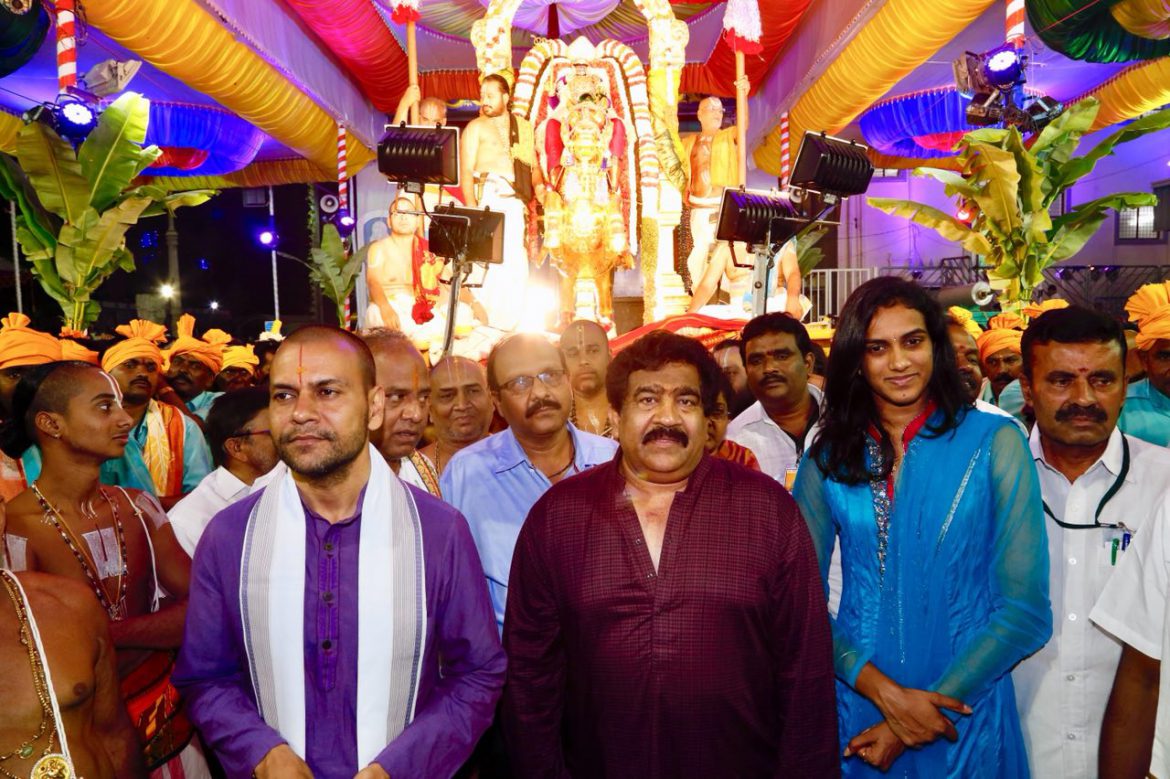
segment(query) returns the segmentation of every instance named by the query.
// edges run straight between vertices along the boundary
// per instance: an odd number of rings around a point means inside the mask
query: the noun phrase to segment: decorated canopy
[[[152,100],[149,140],[165,152],[149,173],[165,183],[201,185],[252,185],[333,179],[337,172],[338,126],[342,129],[350,174],[371,161],[386,115],[393,112],[408,83],[407,21],[415,21],[422,94],[454,102],[477,97],[477,55],[469,40],[474,23],[485,16],[490,0],[78,0],[77,70],[80,75],[105,60],[144,62],[129,86]],[[982,52],[1004,43],[1007,5],[988,0],[763,0],[746,5],[758,14],[759,42],[747,46],[746,73],[751,85],[749,143],[757,182],[780,174],[803,130],[824,130],[868,141],[885,164],[897,165],[944,154],[967,126],[949,62],[964,51]],[[1028,88],[1063,100],[1094,93],[1103,103],[1097,126],[1120,122],[1170,101],[1170,60],[1165,56],[1170,25],[1163,3],[1029,0],[1020,46],[1031,62]],[[616,40],[648,59],[648,31],[641,0],[510,0],[516,7],[510,30],[514,66],[540,38]],[[0,64],[0,150],[10,149],[21,112],[57,97],[57,62],[52,0],[26,17],[8,16]],[[689,34],[679,79],[681,94],[734,96],[734,36],[724,35],[727,2],[695,2],[671,6]]]

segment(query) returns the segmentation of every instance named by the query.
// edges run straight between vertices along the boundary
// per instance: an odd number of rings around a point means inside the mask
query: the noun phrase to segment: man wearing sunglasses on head
[[[617,447],[616,441],[581,431],[569,423],[572,390],[563,353],[538,334],[517,334],[498,343],[489,355],[486,368],[489,388],[495,407],[510,427],[456,453],[439,480],[444,499],[466,516],[483,564],[498,627],[502,629],[513,550],[522,524],[532,506],[553,483],[611,459]]]
[[[270,473],[279,460],[269,429],[268,390],[262,387],[251,387],[221,395],[212,403],[206,423],[206,434],[216,469],[206,476],[193,491],[167,512],[176,536],[187,553],[192,556],[205,527],[219,511],[263,486],[263,476]]]

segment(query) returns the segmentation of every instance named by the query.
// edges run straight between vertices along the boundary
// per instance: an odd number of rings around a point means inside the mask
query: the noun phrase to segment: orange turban
[[[948,315],[951,320],[964,328],[974,339],[978,339],[984,332],[975,321],[971,312],[967,309],[960,306],[952,306],[946,310]]]
[[[1143,351],[1152,347],[1154,342],[1161,339],[1170,339],[1170,318],[1167,314],[1170,310],[1170,281],[1143,285],[1128,300],[1125,307],[1131,321],[1138,325],[1139,331],[1136,341],[1138,348]]]
[[[224,349],[221,372],[234,367],[252,369],[256,368],[259,364],[259,359],[254,353],[254,348],[251,344],[243,346],[229,346]]]
[[[1026,323],[1019,315],[1008,313],[995,316],[989,319],[988,323],[988,330],[1003,329],[1013,329],[1022,331],[1026,327]]]
[[[224,345],[231,341],[231,336],[221,330],[209,330],[204,337],[211,336],[211,341],[194,337],[195,318],[188,314],[183,314],[177,324],[178,337],[166,353],[168,361],[179,355],[185,355],[201,362],[214,374],[218,374],[221,369]]]
[[[83,346],[74,339],[85,337],[85,333],[68,327],[62,326],[59,335],[63,360],[83,361],[98,366],[100,362],[98,353]]]
[[[111,346],[102,356],[101,365],[102,369],[108,372],[130,359],[150,359],[162,368],[164,364],[163,355],[158,345],[166,336],[166,327],[148,320],[136,319],[127,324],[117,327],[115,331],[127,338]]]
[[[1021,313],[1030,320],[1035,318],[1048,311],[1070,307],[1068,301],[1058,298],[1053,298],[1044,301],[1038,304],[1033,303],[1025,306],[1021,309]]]
[[[29,328],[30,318],[22,313],[13,312],[0,320],[0,369],[27,366],[33,366],[61,360],[62,354],[60,342],[50,334]]]
[[[1023,333],[1018,330],[1006,328],[994,328],[983,333],[977,340],[980,362],[984,363],[987,357],[1005,349],[1013,351],[1017,354],[1021,354],[1021,341]]]
[[[1145,351],[1153,348],[1155,343],[1160,340],[1170,340],[1170,306],[1165,306],[1155,313],[1141,320],[1135,346],[1140,350]]]

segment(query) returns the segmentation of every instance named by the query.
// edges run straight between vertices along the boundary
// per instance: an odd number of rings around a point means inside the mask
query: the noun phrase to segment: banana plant
[[[368,250],[368,244],[350,256],[347,254],[346,245],[335,226],[329,223],[322,230],[320,247],[311,247],[309,267],[311,278],[328,298],[335,303],[339,326],[344,328],[348,324],[345,309],[345,305],[355,287],[357,276],[363,266]]]
[[[866,198],[871,206],[932,229],[945,238],[986,259],[991,283],[1001,294],[1005,310],[1016,311],[1031,300],[1034,288],[1043,280],[1043,270],[1078,253],[1106,219],[1110,211],[1156,204],[1156,195],[1142,192],[1122,192],[1076,205],[1066,213],[1052,218],[1049,209],[1067,189],[1089,173],[1100,159],[1112,154],[1117,145],[1170,126],[1170,109],[1155,112],[1126,124],[1080,157],[1072,156],[1100,110],[1097,99],[1088,97],[1067,109],[1027,144],[1016,127],[988,128],[966,133],[958,143],[960,172],[924,167],[913,170],[915,176],[932,178],[942,183],[946,196],[957,198],[959,207],[972,215],[968,222],[922,203],[892,198]]]
[[[126,245],[125,234],[140,219],[204,202],[216,192],[207,190],[172,193],[154,185],[132,186],[132,182],[162,153],[156,146],[144,146],[149,113],[149,100],[135,93],[125,93],[103,111],[94,130],[77,149],[46,124],[32,121],[18,131],[15,159],[0,154],[0,197],[16,201],[18,208],[16,236],[41,286],[62,308],[65,326],[82,331],[99,316],[100,306],[92,295],[115,270],[134,271],[136,261]]]

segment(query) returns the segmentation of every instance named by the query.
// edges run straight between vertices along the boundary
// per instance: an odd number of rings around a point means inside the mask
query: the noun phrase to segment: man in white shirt
[[[749,321],[742,332],[742,355],[749,387],[757,400],[730,423],[725,437],[755,452],[762,471],[790,489],[801,457],[805,448],[807,434],[819,416],[820,390],[808,383],[814,358],[811,341],[804,326],[790,315],[776,312],[764,314]]]
[[[1126,394],[1125,365],[1126,344],[1121,326],[1105,314],[1079,307],[1050,310],[1033,319],[1022,340],[1023,368],[1021,388],[1037,417],[1030,444],[1040,479],[1046,519],[1050,565],[1049,584],[1054,627],[1050,643],[1015,667],[1013,679],[1032,775],[1090,779],[1097,776],[1097,749],[1111,683],[1121,654],[1121,644],[1087,619],[1097,597],[1110,580],[1136,532],[1140,536],[1160,497],[1170,486],[1170,451],[1122,434],[1116,425]]]
[[[1100,775],[1120,779],[1152,776],[1163,779],[1170,776],[1170,674],[1160,674],[1161,659],[1170,651],[1170,619],[1167,614],[1170,600],[1170,492],[1161,497],[1157,511],[1150,517],[1141,533],[1135,536],[1128,552],[1103,592],[1091,614],[1092,620],[1124,643],[1108,704],[1101,736],[1099,760]]]
[[[192,556],[205,527],[220,510],[251,493],[254,483],[273,469],[279,459],[268,426],[268,389],[259,387],[251,387],[223,394],[213,402],[205,424],[205,432],[216,469],[206,476],[192,492],[176,504],[168,514],[177,539],[188,555]]]

